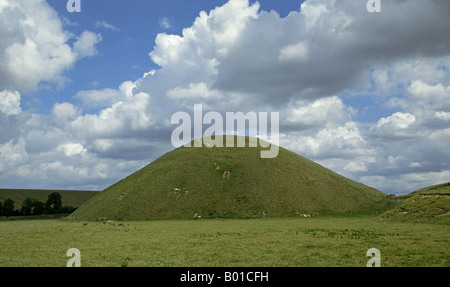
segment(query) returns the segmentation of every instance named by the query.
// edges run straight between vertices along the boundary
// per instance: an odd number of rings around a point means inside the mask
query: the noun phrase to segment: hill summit
[[[79,208],[70,217],[76,219],[127,219],[132,220],[190,218],[211,218],[215,217],[248,218],[271,216],[307,216],[320,213],[345,213],[374,211],[385,207],[386,195],[379,191],[351,180],[327,169],[316,163],[297,154],[280,147],[278,157],[266,159],[260,157],[261,146],[250,148],[247,143],[246,147],[180,147],[167,153],[143,168],[102,191]]]

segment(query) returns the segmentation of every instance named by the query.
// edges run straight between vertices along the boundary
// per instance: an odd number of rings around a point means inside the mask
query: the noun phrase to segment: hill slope
[[[288,216],[318,213],[366,212],[386,207],[386,194],[348,179],[286,149],[280,148],[278,156],[272,159],[260,159],[261,148],[248,147],[198,148],[180,147],[164,155],[140,170],[109,187],[90,200],[71,215],[71,218],[80,219],[114,218],[119,219],[153,219],[207,217],[233,217],[246,218],[268,216]]]
[[[387,211],[380,216],[383,218],[391,220],[414,222],[430,222],[450,224],[450,182],[444,184],[436,185],[424,188],[416,191],[408,195],[404,196],[402,202],[392,209]]]

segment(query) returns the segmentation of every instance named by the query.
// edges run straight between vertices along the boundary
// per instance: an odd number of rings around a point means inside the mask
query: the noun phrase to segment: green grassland
[[[436,185],[424,188],[400,197],[401,202],[391,209],[382,214],[382,218],[389,220],[411,222],[417,222],[438,223],[450,225],[450,183],[446,183],[444,184]]]
[[[336,266],[364,267],[370,258],[366,256],[367,249],[376,248],[381,251],[381,267],[426,266],[450,266],[450,229],[439,224],[389,222],[374,216],[330,217],[324,216],[307,218],[271,218],[242,220],[228,219],[172,220],[140,221],[105,221],[101,222],[87,221],[44,220],[0,222],[0,266],[65,266],[70,257],[65,256],[68,248],[76,248],[81,251],[81,267],[99,266],[118,267],[153,266],[200,267],[219,266],[227,267],[242,266],[313,266],[317,267]]]
[[[99,192],[93,191],[88,191],[66,190],[45,190],[23,189],[0,189],[0,202],[4,202],[6,199],[10,198],[14,201],[16,209],[20,209],[23,201],[27,198],[32,198],[42,202],[44,202],[48,199],[48,195],[54,192],[60,192],[62,199],[62,204],[65,206],[79,207]]]

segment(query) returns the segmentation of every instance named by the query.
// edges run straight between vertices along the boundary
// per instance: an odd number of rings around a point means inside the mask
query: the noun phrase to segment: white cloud
[[[341,99],[336,96],[326,98],[318,99],[313,102],[304,101],[300,100],[288,105],[287,109],[282,112],[285,118],[282,124],[288,126],[292,127],[298,130],[310,128],[339,125],[342,123],[351,119],[352,110],[344,105]]]
[[[301,13],[306,16],[306,25],[308,28],[312,28],[317,25],[316,24],[321,15],[329,13],[326,3],[319,3],[324,1],[306,1],[301,4]]]
[[[86,153],[87,150],[81,144],[77,143],[66,143],[61,145],[56,149],[56,150],[64,153],[67,157],[71,157],[77,155]]]
[[[450,114],[449,112],[445,112],[441,111],[439,112],[435,112],[435,117],[439,119],[446,120],[444,121],[449,121],[450,119]]]
[[[11,115],[16,115],[20,114],[22,110],[21,109],[20,104],[21,96],[19,92],[17,91],[10,91],[6,90],[4,91],[0,91],[0,113],[2,113],[8,116]]]
[[[371,133],[376,136],[385,138],[398,139],[405,138],[409,138],[413,137],[417,135],[417,130],[411,129],[416,121],[416,117],[409,113],[405,113],[397,112],[390,116],[385,118],[384,117],[379,120],[376,126],[371,129]]]
[[[72,21],[68,18],[66,17],[62,17],[62,19],[61,19],[63,23],[63,25],[71,27],[76,27],[80,25],[80,24],[74,21]]]
[[[445,87],[443,84],[439,83],[435,85],[431,85],[427,84],[420,80],[415,80],[417,81],[413,81],[407,91],[412,95],[412,100],[425,104],[430,104],[434,109],[445,110],[450,110],[450,86]]]
[[[143,131],[149,128],[153,122],[152,116],[148,113],[150,106],[150,96],[145,93],[138,93],[125,100],[127,101],[120,101],[113,104],[111,106],[101,110],[98,114],[89,114],[80,116],[71,122],[70,123],[71,127],[78,136],[87,137],[118,137],[133,131]]]
[[[342,159],[350,161],[355,160],[356,158],[374,156],[375,151],[366,141],[361,131],[355,122],[347,122],[331,127],[312,130],[308,133],[300,132],[292,132],[281,137],[280,142],[282,145],[305,156],[314,160],[325,160],[330,158],[335,159]],[[342,167],[334,169],[343,171]]]
[[[0,146],[0,171],[3,172],[10,170],[12,167],[19,166],[27,162],[28,158],[25,149],[25,142],[22,138],[19,141],[15,142],[12,140]]]
[[[159,19],[159,23],[160,27],[164,29],[168,29],[171,28],[171,24],[168,18],[164,17]]]
[[[256,18],[259,7],[258,2],[248,7],[248,0],[231,0],[226,4],[211,11],[209,15],[206,12],[202,11],[191,27],[183,29],[182,36],[176,35],[168,35],[164,33],[158,35],[155,41],[156,45],[154,50],[150,54],[151,58],[154,62],[162,67],[170,68],[173,64],[180,68],[179,64],[194,66],[193,64],[198,64],[198,59],[202,62],[217,61],[216,58],[226,57],[229,48],[237,41],[245,27],[248,19]]]
[[[84,33],[79,39],[76,51],[68,44],[71,34],[63,29],[63,22],[54,9],[50,7],[46,1],[28,0],[2,0],[2,6],[0,14],[0,89],[10,89],[22,91],[31,91],[36,89],[39,83],[44,82],[60,83],[64,81],[63,72],[72,67],[75,62],[82,57],[92,55],[95,50],[93,46],[101,39],[97,36],[94,42],[88,33]]]
[[[103,28],[114,31],[120,31],[120,29],[109,23],[104,20],[100,21],[101,20],[98,20],[95,25],[96,28]]]
[[[308,47],[307,43],[303,41],[300,41],[299,43],[293,44],[288,45],[282,48],[281,49],[278,58],[281,61],[303,61],[308,59],[309,50]]]
[[[229,102],[229,98],[221,94],[220,91],[209,89],[206,83],[200,82],[202,83],[190,83],[188,88],[184,88],[178,87],[171,89],[167,91],[167,97],[172,100],[179,105],[185,108],[190,109],[197,103],[202,103],[204,109],[209,109],[217,105],[220,101],[224,100]]]
[[[96,48],[96,44],[103,40],[101,34],[96,34],[92,32],[88,31],[84,31],[77,39],[73,46],[74,51],[78,58],[82,58],[85,57],[94,56],[98,54],[98,50]]]
[[[65,102],[63,103],[55,103],[55,104],[52,110],[52,114],[56,117],[60,119],[73,119],[80,115],[81,114],[81,110],[77,107],[70,103]]]
[[[102,90],[95,90],[79,91],[74,97],[74,99],[80,100],[83,106],[88,108],[92,108],[101,107],[101,108],[109,106],[116,102],[120,100],[121,94],[119,90],[115,89],[111,89],[107,88]]]

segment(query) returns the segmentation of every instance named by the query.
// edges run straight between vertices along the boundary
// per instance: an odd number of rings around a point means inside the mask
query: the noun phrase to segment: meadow
[[[297,266],[330,267],[364,267],[369,259],[366,255],[367,249],[374,248],[381,250],[381,267],[431,266],[450,267],[450,230],[447,225],[427,223],[395,222],[384,220],[377,216],[361,215],[357,216],[321,216],[308,218],[298,217],[247,219],[158,220],[152,221],[81,221],[57,219],[39,220],[0,221],[0,267],[12,266],[17,267],[64,267],[70,258],[65,254],[69,248],[78,248],[81,253],[81,266],[128,267],[142,266],[155,267],[244,267]]]

